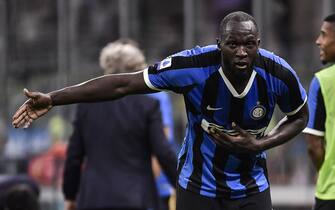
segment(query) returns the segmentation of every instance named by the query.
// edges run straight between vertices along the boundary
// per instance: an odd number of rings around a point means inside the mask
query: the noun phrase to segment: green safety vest
[[[320,169],[317,182],[315,196],[320,199],[325,200],[335,200],[335,64],[315,74],[319,81],[321,90],[323,96],[326,114],[325,129],[325,134],[324,138],[326,147],[325,148],[325,158],[323,163]]]

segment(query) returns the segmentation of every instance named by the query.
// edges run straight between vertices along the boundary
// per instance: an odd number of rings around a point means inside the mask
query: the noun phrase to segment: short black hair
[[[227,31],[225,31],[227,26],[230,21],[235,21],[240,22],[251,21],[255,26],[256,32],[258,36],[258,27],[256,21],[254,17],[244,12],[240,11],[237,11],[235,12],[230,13],[223,18],[220,23],[220,36],[221,36]]]
[[[329,15],[323,19],[325,20],[323,21],[328,22],[335,23],[335,12],[334,14]]]

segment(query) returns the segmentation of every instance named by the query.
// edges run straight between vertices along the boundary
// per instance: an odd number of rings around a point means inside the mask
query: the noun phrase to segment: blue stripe
[[[314,128],[315,122],[315,112],[317,108],[317,102],[318,92],[320,88],[320,84],[317,78],[315,77],[314,77],[311,82],[309,90],[308,104],[309,110],[309,119],[307,127],[310,128]]]
[[[229,155],[224,171],[225,174],[227,178],[226,185],[232,189],[233,189],[231,193],[231,198],[239,198],[244,197],[246,196],[245,191],[245,186],[241,184],[240,179],[240,174],[238,173],[236,173],[236,171],[239,166],[241,162],[240,159],[239,159],[232,155]]]
[[[261,192],[269,188],[269,183],[268,183],[266,178],[264,174],[264,172],[261,173],[257,175],[259,176],[255,177],[253,177],[257,180],[256,183],[259,187],[259,191]]]
[[[215,197],[215,191],[212,190],[216,188],[215,176],[214,178],[213,174],[213,166],[212,162],[215,152],[215,150],[216,146],[214,142],[208,138],[207,134],[204,134],[204,139],[200,149],[202,153],[204,159],[202,177],[202,184],[200,192],[201,196],[202,195],[213,197]]]
[[[188,125],[187,136],[186,134],[184,145],[183,144],[184,149],[182,150],[187,150],[187,154],[186,154],[184,166],[182,168],[179,176],[179,180],[178,183],[185,189],[186,189],[189,179],[193,171],[193,163],[192,165],[193,157],[193,145],[195,137],[195,134],[193,129],[191,129],[192,121],[192,115],[188,115],[189,119],[190,125]],[[180,158],[182,154],[180,154],[179,157]]]
[[[258,186],[260,191],[263,191],[269,187],[269,185],[266,178],[264,173],[265,173],[262,167],[258,167],[256,168],[255,168],[251,171],[251,175],[256,182],[257,186]]]

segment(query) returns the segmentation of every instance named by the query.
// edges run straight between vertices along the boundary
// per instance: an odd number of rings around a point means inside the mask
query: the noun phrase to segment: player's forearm
[[[311,159],[313,163],[313,164],[317,170],[318,171],[319,171],[324,161],[324,157],[325,153],[324,149],[320,149],[315,151],[315,149],[308,149],[309,156]]]
[[[95,78],[82,83],[77,85],[71,86],[58,90],[49,93],[51,97],[52,105],[62,105],[75,103],[90,102],[94,102],[110,100],[116,99],[121,97],[127,94],[132,93],[133,86],[131,81],[133,76],[130,74],[125,75],[107,75]]]
[[[323,137],[310,134],[305,134],[305,137],[307,141],[307,147],[310,159],[311,159],[313,164],[317,170],[318,171],[319,171],[324,161],[325,153],[324,141]]]
[[[302,131],[306,126],[308,120],[308,116],[307,105],[305,105],[299,113],[294,117],[288,118],[283,122],[282,122],[276,130],[263,138],[261,141],[260,148],[263,151],[269,149],[282,144],[288,141],[294,137]]]

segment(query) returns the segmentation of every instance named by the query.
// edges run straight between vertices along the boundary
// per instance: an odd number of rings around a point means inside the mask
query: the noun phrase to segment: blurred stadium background
[[[98,58],[101,47],[109,42],[121,37],[132,38],[139,43],[151,64],[179,50],[197,45],[214,44],[220,19],[229,12],[236,10],[242,10],[253,14],[257,20],[262,34],[262,46],[282,56],[294,67],[306,88],[314,72],[321,67],[317,49],[314,43],[324,16],[335,11],[335,2],[331,0],[173,0],[166,1],[147,0],[4,0],[0,1],[0,174],[13,174],[28,173],[38,181],[42,187],[41,201],[43,210],[53,210],[64,209],[60,186],[65,147],[71,132],[71,122],[73,115],[74,105],[54,109],[52,113],[38,121],[28,130],[16,130],[11,127],[10,120],[13,113],[24,100],[22,89],[26,87],[32,90],[48,91],[68,85],[77,83],[102,74],[98,64]],[[268,152],[268,164],[274,205],[276,210],[301,210],[310,209],[313,199],[315,172],[307,155],[304,139],[299,136],[291,142]],[[185,126],[184,106],[180,96],[172,95],[175,108],[176,142],[181,143]],[[282,116],[276,115],[274,121]]]

